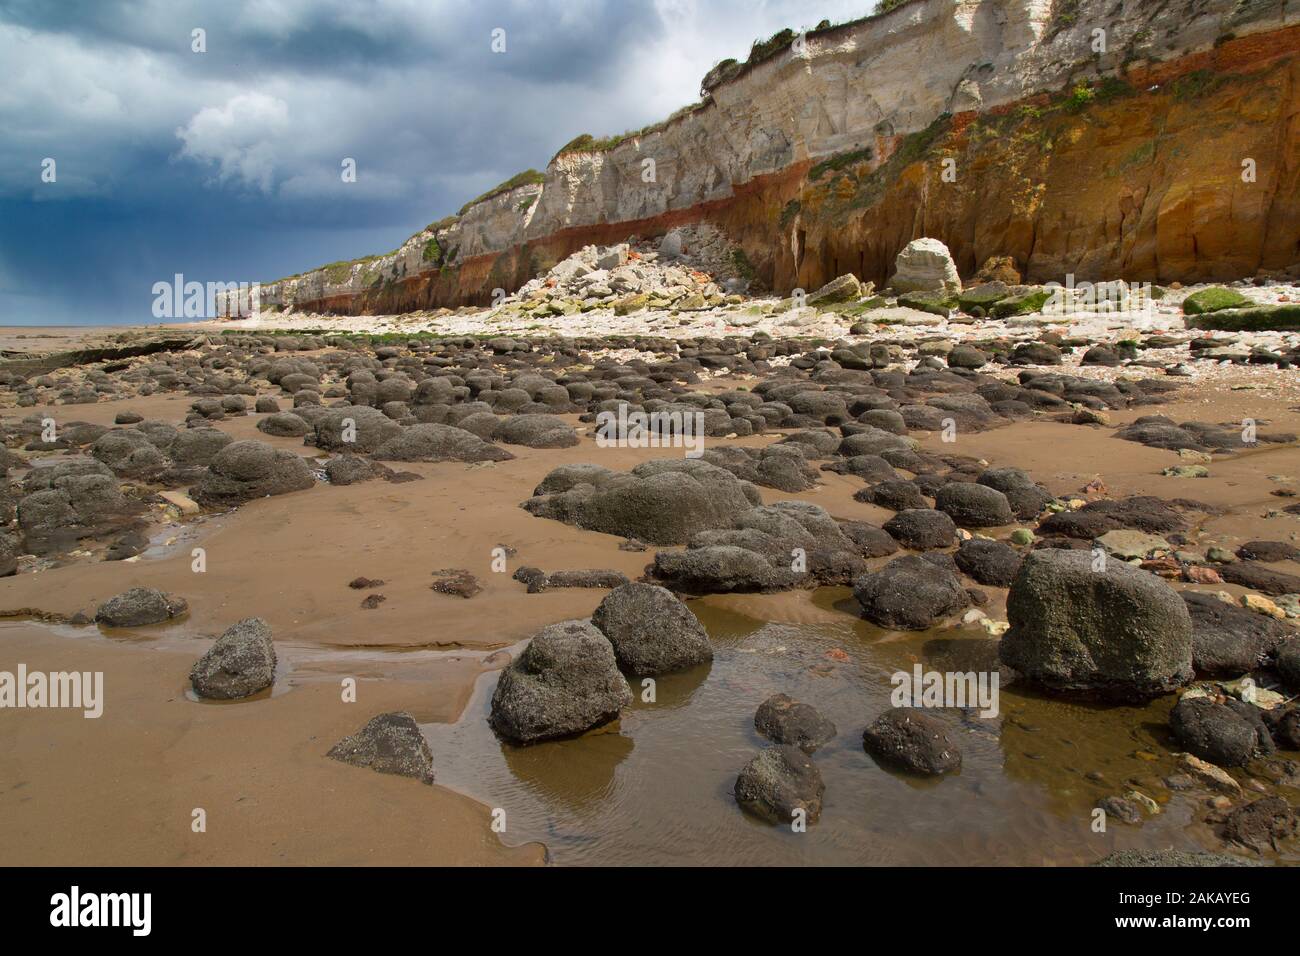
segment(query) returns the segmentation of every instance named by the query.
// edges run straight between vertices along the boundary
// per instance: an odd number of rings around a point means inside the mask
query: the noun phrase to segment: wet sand
[[[509,574],[522,565],[558,569],[612,568],[636,579],[655,553],[621,551],[618,538],[533,517],[519,507],[543,476],[561,462],[593,461],[618,470],[680,449],[599,449],[587,433],[577,448],[545,450],[511,446],[517,460],[486,464],[401,464],[424,480],[315,488],[176,524],[156,517],[152,551],[124,563],[75,556],[68,564],[0,580],[0,609],[92,614],[98,603],[132,586],[146,585],[184,596],[191,609],[181,622],[127,631],[48,626],[20,617],[0,621],[0,669],[103,670],[107,686],[106,716],[96,721],[68,711],[9,711],[0,724],[0,864],[526,864],[543,862],[546,842],[560,862],[1087,863],[1120,846],[1214,845],[1186,808],[1107,842],[1078,842],[1079,819],[1097,797],[1096,787],[1061,792],[1061,774],[1081,771],[1058,747],[1044,764],[1022,725],[1064,727],[1081,719],[1062,704],[1011,695],[998,737],[982,744],[963,785],[949,786],[941,802],[916,806],[917,787],[880,771],[851,803],[859,822],[819,830],[820,851],[775,837],[738,813],[728,794],[734,773],[758,740],[744,726],[766,692],[816,680],[825,641],[854,644],[855,665],[877,680],[837,684],[841,766],[827,773],[844,791],[861,765],[860,728],[878,708],[883,673],[923,658],[923,639],[877,633],[821,592],[719,595],[695,603],[719,647],[716,688],[682,675],[654,730],[654,708],[637,707],[623,719],[641,738],[613,726],[578,740],[513,753],[487,731],[485,703],[507,649],[553,621],[590,615],[607,591],[574,589],[528,594]],[[937,434],[919,435],[925,448],[1024,468],[1056,494],[1071,495],[1099,477],[1113,494],[1195,498],[1227,510],[1205,522],[1199,546],[1261,538],[1300,540],[1300,519],[1263,517],[1286,502],[1268,492],[1300,483],[1300,447],[1276,446],[1214,461],[1205,480],[1160,477],[1178,455],[1115,439],[1111,429],[1024,421],[942,443]],[[186,694],[188,666],[225,627],[249,615],[269,621],[281,659],[274,693],[239,704],[202,703]],[[326,760],[323,752],[378,712],[411,711],[433,742],[438,783],[431,787]],[[1271,430],[1300,430],[1300,414],[1288,393],[1232,389],[1187,389],[1168,404],[1108,413],[1117,425],[1147,413],[1217,422],[1254,417]],[[172,394],[95,404],[27,409],[68,421],[108,424],[125,408],[163,421],[183,421],[192,397]],[[1119,779],[1142,768],[1131,754],[1152,742],[1119,732],[1134,716],[1112,710],[1087,715],[1092,764],[1111,764]],[[808,644],[792,666],[755,681],[744,640],[763,622],[802,627]],[[863,481],[822,471],[818,488],[797,495],[761,488],[765,502],[796,498],[820,504],[836,517],[882,523],[892,513],[852,499]],[[685,823],[674,838],[673,812],[709,817],[724,808],[731,838],[755,837],[742,853],[726,841],[694,841]],[[725,707],[732,724],[706,759],[692,761],[669,741],[717,725]],[[484,589],[470,600],[430,591],[432,570],[464,567]],[[300,439],[266,437],[251,415],[213,423],[236,438],[254,438],[314,459]],[[357,576],[383,580],[384,604],[367,611],[348,582]],[[625,794],[680,760],[680,778],[629,801]],[[489,811],[505,798],[513,798],[512,825],[500,837],[489,828]],[[962,837],[940,825],[964,804],[975,821]],[[618,848],[652,805],[661,808],[630,847]],[[503,574],[491,568],[498,544],[517,549]],[[358,704],[340,700],[344,675],[361,681]],[[990,588],[989,616],[1004,616],[1005,592]],[[704,387],[722,389],[754,380],[720,375]],[[189,830],[195,807],[207,810],[207,833]],[[730,441],[759,447],[781,436],[767,434]],[[206,571],[191,570],[193,547],[206,551]],[[697,697],[706,703],[676,719],[671,714]],[[693,852],[673,852],[673,839],[684,840]],[[656,759],[627,761],[636,749]],[[630,782],[614,771],[628,761]]]
[[[178,540],[156,559],[125,562],[84,562],[0,581],[0,610],[34,607],[66,615],[90,611],[116,593],[143,584],[186,595],[191,607],[186,627],[215,635],[233,620],[255,613],[267,619],[278,637],[349,647],[464,647],[493,649],[513,644],[551,621],[589,615],[606,592],[574,588],[529,595],[510,575],[527,564],[544,570],[610,568],[636,578],[653,559],[653,552],[621,552],[618,538],[532,517],[519,506],[548,472],[564,462],[591,460],[619,470],[656,457],[681,457],[680,449],[598,448],[589,434],[578,448],[547,450],[511,446],[517,460],[501,463],[403,463],[401,469],[422,474],[426,480],[394,484],[373,482],[253,501],[228,514],[208,517],[161,534]],[[168,421],[182,419],[191,399],[179,395],[34,410],[64,423],[75,420],[108,425],[123,408]],[[796,495],[760,488],[767,502],[793,498],[814,501],[834,513],[882,522],[891,512],[852,500],[860,480],[823,472],[824,486]],[[478,578],[485,591],[471,600],[429,591],[434,569],[465,568]],[[253,438],[311,457],[301,439],[269,437],[256,429],[258,414],[213,423],[236,439]],[[357,576],[381,580],[387,601],[376,612],[360,609],[361,594],[346,585]],[[516,549],[504,572],[493,572],[494,549],[500,544]],[[206,549],[206,569],[200,581],[191,569],[193,547]],[[779,435],[736,440],[740,444],[764,445]]]
[[[400,484],[366,483],[253,501],[233,512],[154,532],[163,555],[125,562],[83,561],[0,580],[0,611],[30,608],[71,616],[131,587],[147,585],[186,596],[191,611],[179,622],[85,638],[86,629],[48,628],[20,619],[4,623],[0,669],[105,670],[109,701],[106,717],[94,722],[60,711],[9,711],[0,723],[0,764],[16,768],[2,800],[14,802],[0,823],[0,863],[536,863],[543,855],[536,845],[509,850],[489,828],[488,808],[452,792],[337,764],[321,754],[375,713],[406,709],[423,722],[455,721],[469,699],[485,652],[515,644],[549,622],[590,615],[607,591],[572,589],[529,594],[510,574],[524,564],[557,569],[613,568],[638,577],[654,554],[619,551],[616,538],[534,518],[518,507],[547,472],[579,451],[516,448],[517,461],[485,466],[451,463],[402,465],[427,480]],[[359,664],[372,675],[356,705],[341,704],[338,682],[300,669],[357,675],[358,663],[331,657],[288,668],[293,689],[248,707],[192,702],[184,696],[189,665],[230,623],[252,615],[266,619],[280,644],[394,652]],[[192,398],[170,395],[88,405],[35,408],[59,420],[108,424],[127,407],[152,419],[181,420]],[[471,600],[430,591],[433,569],[467,568],[485,588]],[[214,423],[236,438],[254,438],[310,455],[300,440],[265,436],[252,415]],[[232,808],[233,822],[189,840],[189,812],[207,804]],[[884,515],[888,512],[851,502],[856,481],[828,474],[829,487],[804,497]],[[677,450],[597,449],[588,436],[590,455],[618,469]],[[385,602],[375,611],[360,608],[365,593],[346,586],[356,575],[384,581]],[[460,648],[478,653],[411,664],[409,653]],[[493,549],[502,543],[518,550],[503,574],[492,572]],[[206,572],[192,571],[192,547],[206,549]],[[248,726],[233,734],[225,717],[236,712]],[[57,722],[58,758],[50,758],[50,736]],[[338,792],[337,802],[317,805],[318,793]],[[769,501],[792,497],[763,488]],[[34,813],[55,826],[32,826]]]
[[[188,667],[207,644],[199,641],[108,638],[78,628],[60,632],[4,621],[0,628],[5,669],[21,660],[31,670],[103,671],[106,701],[102,717],[88,720],[77,710],[12,710],[0,724],[0,865],[366,865],[531,864],[544,859],[539,845],[506,848],[491,830],[487,809],[452,791],[325,760],[324,752],[375,712],[408,706],[427,720],[453,720],[480,665],[472,659],[445,660],[414,678],[359,679],[357,703],[343,703],[338,680],[293,672],[283,693],[234,704],[188,700]],[[206,811],[206,832],[193,832],[194,809]]]

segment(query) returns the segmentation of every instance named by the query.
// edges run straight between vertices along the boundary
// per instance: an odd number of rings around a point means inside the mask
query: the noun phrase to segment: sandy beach
[[[848,585],[908,552],[854,558],[850,577],[826,569],[817,586],[675,584],[656,571],[656,546],[521,509],[558,468],[588,462],[621,474],[649,461],[682,462],[682,448],[601,447],[582,388],[548,409],[496,410],[500,425],[531,415],[572,438],[483,445],[494,453],[435,451],[386,462],[398,475],[339,485],[325,470],[340,457],[303,418],[304,438],[266,433],[266,419],[376,401],[404,433],[428,419],[413,387],[394,406],[366,396],[374,377],[344,371],[369,364],[390,381],[497,375],[539,391],[554,381],[596,381],[619,370],[643,397],[662,386],[707,405],[773,381],[803,382],[824,396],[812,364],[789,366],[817,340],[703,339],[704,321],[657,338],[655,316],[570,342],[535,328],[519,347],[493,349],[463,336],[493,327],[490,315],[462,317],[446,339],[312,338],[321,317],[191,327],[195,348],[57,370],[3,391],[18,541],[35,542],[20,484],[59,462],[99,461],[133,503],[134,554],[106,561],[125,524],[23,554],[0,586],[0,669],[102,671],[107,695],[102,719],[59,710],[10,711],[0,723],[0,838],[6,864],[533,864],[545,862],[735,862],[1090,863],[1117,849],[1179,848],[1296,861],[1291,842],[1246,849],[1219,836],[1225,808],[1199,785],[1183,786],[1182,745],[1163,728],[1173,699],[1071,716],[1074,704],[1016,682],[1000,721],[955,717],[969,756],[961,777],[910,796],[913,836],[897,840],[836,815],[835,787],[860,779],[877,807],[890,808],[910,786],[854,744],[892,670],[931,660],[945,642],[993,656],[1008,613],[1007,587],[978,584],[979,603],[913,631],[865,621]],[[1220,578],[1210,550],[1230,556],[1249,541],[1300,542],[1300,518],[1283,510],[1300,479],[1300,399],[1292,367],[1199,358],[1172,313],[1137,335],[1087,319],[1075,323],[935,324],[851,334],[848,320],[827,312],[813,330],[848,348],[887,343],[897,350],[881,382],[906,404],[996,381],[1017,389],[1022,370],[1102,385],[1165,378],[1171,388],[1078,420],[1078,403],[980,413],[949,442],[941,429],[905,427],[923,474],[937,463],[957,482],[958,469],[1022,468],[1065,513],[1099,500],[1189,501],[1185,529],[1149,567],[1180,592],[1197,590],[1237,604],[1260,589]],[[664,583],[684,597],[715,643],[714,664],[663,681],[669,703],[634,708],[580,736],[520,747],[488,729],[494,685],[535,634],[555,622],[591,618],[610,587],[528,587],[513,576],[521,567],[609,573]],[[804,687],[832,712],[854,715],[825,759],[831,783],[819,841],[805,851],[736,808],[729,778],[761,739],[748,723],[766,685]],[[118,458],[103,436],[136,429],[135,421],[207,430],[303,458],[313,487],[222,504],[204,496],[214,459],[183,476]],[[810,482],[800,490],[754,485],[758,503],[806,502],[838,521],[885,526],[896,509],[862,500],[869,483],[851,471],[826,470],[845,455],[798,444],[810,431],[838,435],[837,421],[788,415],[751,434],[717,433],[704,449],[806,448]],[[260,617],[275,637],[274,682],[243,700],[205,700],[191,687],[190,667],[234,621]],[[433,785],[327,759],[328,750],[379,713],[410,714],[432,745]],[[1151,414],[1233,430],[1249,419],[1268,440],[1197,456],[1208,475],[1174,477],[1189,455],[1115,434]],[[122,628],[93,622],[105,602],[136,587],[184,598],[187,610],[171,621]],[[41,355],[148,337],[153,330],[59,329],[40,336],[5,329],[3,342]],[[1285,746],[1232,773],[1243,788],[1295,798],[1297,754]],[[997,342],[1004,358],[964,377],[924,365],[928,345]],[[1137,789],[1157,809],[1089,840],[1089,812],[1099,799]],[[1003,365],[1017,344],[1066,338],[1062,366]],[[264,376],[283,360],[320,369],[318,384],[296,399]],[[975,787],[997,806],[956,843],[946,823]],[[1148,340],[1139,363],[1079,364],[1089,344]],[[1294,333],[1220,336],[1226,346],[1295,351]],[[609,809],[639,817],[652,844],[635,851]],[[714,819],[742,827],[723,845],[686,836]],[[670,757],[672,736],[711,725],[718,737]],[[467,597],[430,589],[453,572],[468,574],[479,589]],[[1051,515],[962,533],[998,541]],[[728,355],[727,340],[762,358],[701,365],[698,355]],[[1284,583],[1300,572],[1295,556],[1265,563]],[[57,398],[96,381],[104,393],[91,403]],[[1278,626],[1292,630],[1282,591],[1270,585]],[[674,843],[671,803],[691,820]],[[1288,698],[1268,662],[1258,679]],[[670,720],[701,708],[689,731]],[[195,809],[206,811],[206,832],[191,830]],[[367,323],[350,318],[336,334],[358,333]],[[274,400],[282,412],[249,412],[261,400]],[[1084,747],[1069,727],[1097,732]],[[493,812],[519,822],[494,830]],[[37,433],[55,421],[55,443]]]

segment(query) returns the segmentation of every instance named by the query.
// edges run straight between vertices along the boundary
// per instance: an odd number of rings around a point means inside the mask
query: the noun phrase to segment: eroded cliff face
[[[1223,280],[1300,265],[1300,0],[915,0],[887,14],[815,34],[714,88],[702,106],[608,150],[560,153],[547,168],[542,182],[502,191],[466,208],[459,218],[422,231],[390,255],[330,267],[263,287],[263,303],[345,313],[387,313],[489,302],[495,288],[510,291],[584,245],[654,235],[685,222],[710,221],[742,246],[762,281],[776,290],[811,289],[846,271],[883,284],[898,250],[925,234],[946,241],[967,277],[991,256],[1011,256],[1027,279]]]
[[[969,276],[990,256],[1011,256],[1029,282],[1064,281],[1066,277],[1188,282],[1252,277],[1260,270],[1281,272],[1300,263],[1300,57],[1266,57],[1264,44],[1241,39],[1220,45],[1201,65],[1172,76],[1161,70],[1132,70],[1124,80],[1097,89],[1093,102],[1077,107],[1068,96],[984,114],[955,116],[902,144],[903,151],[926,138],[921,160],[883,170],[854,169],[800,184],[792,241],[778,249],[775,273],[810,288],[846,270],[880,281],[887,277],[897,251],[911,239],[925,234],[945,239],[963,275]],[[1253,39],[1298,42],[1300,32]],[[944,160],[951,160],[956,183],[943,180]]]

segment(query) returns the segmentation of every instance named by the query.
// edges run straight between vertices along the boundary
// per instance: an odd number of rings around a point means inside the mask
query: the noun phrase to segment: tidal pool
[[[1208,794],[1203,791],[1171,792],[1161,781],[1178,763],[1168,743],[1166,721],[1172,696],[1142,707],[1088,706],[1003,687],[998,717],[982,718],[975,708],[943,710],[965,759],[960,774],[924,780],[883,769],[862,749],[862,730],[890,705],[891,675],[919,663],[932,670],[996,669],[996,645],[975,628],[908,634],[883,631],[855,617],[847,588],[824,588],[811,598],[822,613],[814,623],[769,624],[700,600],[691,604],[715,644],[713,664],[658,678],[655,703],[642,702],[640,682],[631,681],[636,700],[619,721],[580,737],[520,748],[499,741],[486,722],[498,672],[483,675],[459,723],[423,725],[434,753],[437,781],[505,812],[507,844],[542,841],[556,864],[730,864],[1029,865],[1089,863],[1116,849],[1222,849],[1197,817]],[[768,742],[754,731],[753,714],[763,700],[777,691],[811,704],[837,725],[838,736],[813,755],[827,786],[821,819],[801,833],[757,821],[738,808],[731,793],[738,770]],[[1092,810],[1101,798],[1135,789],[1155,799],[1162,809],[1136,828],[1109,819],[1105,833],[1094,832]]]

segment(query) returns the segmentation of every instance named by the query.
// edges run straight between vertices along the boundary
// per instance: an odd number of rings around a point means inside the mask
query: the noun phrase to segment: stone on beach
[[[515,456],[507,450],[484,440],[471,432],[449,425],[429,423],[422,423],[403,428],[396,434],[381,443],[373,452],[373,457],[380,461],[430,462],[452,461],[475,462],[492,462],[512,460]]]
[[[984,528],[1008,525],[1014,522],[1015,518],[1007,498],[1002,492],[982,484],[966,482],[953,482],[939,489],[935,496],[935,509],[948,515],[957,526],[965,528]]]
[[[138,524],[138,516],[144,509],[138,502],[124,495],[111,471],[97,462],[69,462],[35,469],[23,482],[23,496],[19,498],[14,509],[24,546],[33,553],[56,551],[81,539],[116,533]]]
[[[504,420],[497,430],[496,437],[504,443],[539,448],[562,448],[577,445],[579,440],[573,428],[557,416],[542,414],[527,414],[513,416]]]
[[[551,625],[536,634],[518,658],[502,673],[492,699],[490,721],[499,734],[515,744],[527,744],[578,734],[616,719],[620,711],[632,702],[632,691],[618,669],[613,647],[605,636],[588,621],[574,620]]]
[[[918,509],[906,509],[897,513],[882,526],[892,536],[903,546],[913,550],[928,550],[949,547],[956,540],[956,526],[952,518],[940,511],[922,508]]]
[[[626,672],[637,676],[652,675],[680,670],[713,660],[713,650],[706,632],[689,608],[664,587],[642,583],[627,583],[617,588],[605,597],[592,616],[592,624],[610,640],[620,667]]]
[[[895,258],[895,271],[889,283],[894,290],[901,293],[915,291],[955,294],[961,291],[962,286],[954,261],[946,245],[938,239],[928,237],[912,240]]]
[[[692,593],[721,593],[735,591],[768,591],[825,584],[846,584],[866,567],[863,556],[869,550],[888,553],[866,527],[853,528],[853,538],[822,507],[803,501],[784,501],[752,508],[738,517],[731,528],[701,531],[690,536],[686,551],[658,551],[652,575],[675,589]]]
[[[1282,796],[1267,796],[1236,808],[1224,820],[1218,831],[1221,838],[1226,842],[1242,845],[1259,853],[1267,849],[1279,850],[1279,841],[1296,835],[1300,828],[1300,815]]]
[[[99,623],[113,627],[137,627],[160,623],[179,616],[189,610],[186,600],[149,587],[136,587],[113,597],[98,608],[94,619]]]
[[[306,461],[297,454],[256,441],[244,440],[226,445],[214,456],[206,474],[191,491],[196,502],[209,507],[231,507],[256,498],[279,495],[312,488],[316,481]]]
[[[401,433],[403,427],[377,409],[364,405],[332,408],[314,422],[313,443],[322,450],[361,453],[372,453],[385,442]]]
[[[167,461],[166,456],[139,430],[127,428],[110,430],[95,441],[91,448],[92,456],[110,467],[114,473],[122,477],[145,478],[162,470]]]
[[[895,559],[880,570],[866,574],[854,581],[852,590],[866,620],[883,627],[904,630],[923,630],[968,606],[970,600],[966,591],[952,572],[916,554]]]
[[[660,459],[638,465],[626,474],[595,468],[585,473],[555,470],[539,486],[537,495],[522,505],[532,514],[623,537],[633,537],[651,544],[681,544],[698,531],[731,526],[737,517],[761,501],[754,485],[738,480],[729,471],[701,461],[686,459]]]
[[[1026,557],[1010,588],[1007,605],[1010,628],[1001,641],[1000,660],[1031,681],[1049,689],[1123,699],[1138,700],[1168,693],[1192,677],[1192,625],[1187,607],[1177,592],[1156,576],[1114,560],[1098,565],[1090,551],[1049,550],[1034,551]]]
[[[835,737],[837,732],[835,725],[824,717],[811,705],[798,701],[783,693],[777,693],[765,700],[755,713],[754,726],[758,733],[778,744],[793,745],[810,754]]]
[[[202,697],[218,699],[235,699],[249,696],[272,685],[277,660],[270,627],[261,618],[247,618],[229,627],[194,665],[189,675],[195,692]]]
[[[548,573],[531,566],[522,566],[512,575],[513,579],[526,584],[530,594],[541,593],[548,590],[570,588],[614,589],[629,583],[626,575],[619,571],[608,569],[563,569]]]
[[[278,412],[261,419],[257,424],[256,428],[266,434],[279,437],[301,437],[307,434],[310,428],[307,422],[298,415],[290,412]]]
[[[385,773],[411,777],[428,784],[434,781],[433,757],[427,742],[414,718],[407,712],[392,712],[380,714],[370,719],[363,728],[341,740],[328,751],[327,756],[339,761]]]
[[[1030,520],[1037,517],[1053,499],[1052,495],[1032,480],[1029,475],[1020,469],[1012,467],[988,468],[977,478],[977,483],[1002,492],[1016,516],[1022,520]]]
[[[1245,702],[1232,700],[1222,703],[1203,697],[1184,697],[1170,712],[1170,726],[1176,741],[1187,751],[1213,764],[1224,767],[1243,766],[1257,753],[1273,751],[1272,741],[1257,708]]]
[[[1287,640],[1296,638],[1297,630],[1269,617],[1226,603],[1213,594],[1186,591],[1181,594],[1189,610],[1192,623],[1193,663],[1196,674],[1205,677],[1237,677],[1262,665]]]
[[[825,786],[820,772],[810,757],[797,747],[777,744],[764,749],[740,771],[734,786],[735,799],[744,809],[771,824],[788,826],[796,822],[801,810],[807,823],[816,822],[820,816]]]
[[[862,288],[856,276],[849,273],[832,280],[808,296],[806,300],[808,305],[825,305],[855,301],[863,295]]]
[[[1281,642],[1278,646],[1276,653],[1276,665],[1279,673],[1288,687],[1294,692],[1300,692],[1300,635],[1293,635]]]
[[[960,545],[954,556],[958,568],[978,583],[986,586],[1009,587],[1019,569],[1023,556],[1012,547],[1000,541],[978,538],[971,538]]]
[[[899,707],[886,710],[866,729],[863,736],[864,748],[878,761],[889,766],[919,775],[936,776],[960,770],[963,756],[950,735],[949,725],[941,719],[911,707]]]

